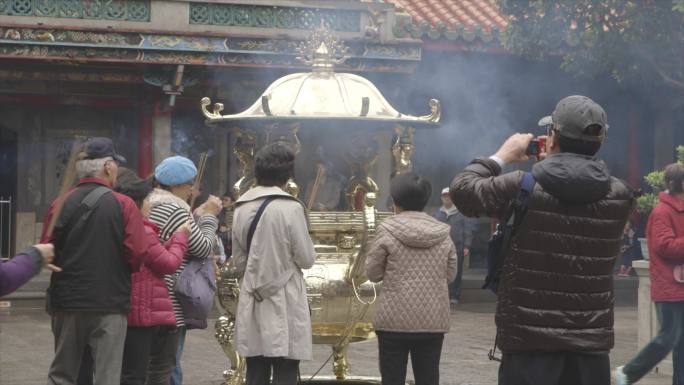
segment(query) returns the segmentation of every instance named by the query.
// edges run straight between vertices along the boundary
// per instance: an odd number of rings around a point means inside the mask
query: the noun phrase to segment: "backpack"
[[[488,289],[497,295],[504,258],[509,249],[511,239],[516,232],[527,210],[527,205],[536,183],[533,175],[529,172],[524,172],[519,190],[515,200],[511,201],[493,234],[492,234],[488,243],[488,251],[486,257],[487,271],[487,275],[482,289]]]

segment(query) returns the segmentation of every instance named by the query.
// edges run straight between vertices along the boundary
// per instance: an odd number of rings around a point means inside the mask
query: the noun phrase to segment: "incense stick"
[[[50,239],[62,210],[64,204],[66,199],[66,194],[73,185],[76,177],[76,169],[75,164],[78,159],[78,156],[80,152],[81,145],[79,141],[75,140],[72,146],[71,152],[63,175],[57,200],[55,204],[50,222],[49,222],[46,234],[47,239]]]
[[[307,208],[310,212],[315,202],[315,199],[318,193],[320,186],[321,180],[325,173],[324,167],[320,163],[318,166],[316,178],[313,185],[311,190],[310,195],[307,206]]]
[[[198,171],[193,187],[193,192],[199,191],[205,170],[208,157],[208,152],[202,152],[198,164]],[[190,205],[191,215],[192,217],[192,211],[197,195],[192,193],[190,200]]]

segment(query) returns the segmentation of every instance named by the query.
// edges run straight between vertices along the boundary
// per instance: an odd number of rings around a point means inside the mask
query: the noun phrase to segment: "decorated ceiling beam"
[[[350,59],[342,69],[349,71],[413,72],[421,59],[422,49],[477,50],[500,49],[499,33],[507,25],[490,0],[478,0],[477,7],[463,8],[458,2],[451,0],[442,5],[425,0],[386,0],[373,2],[342,0],[310,0],[306,2],[291,0],[215,0],[207,1],[185,0],[0,0],[0,58],[26,58],[34,60],[61,60],[79,63],[97,62],[248,67],[300,68],[295,48],[312,30],[324,23],[350,46]]]
[[[90,31],[40,28],[24,28],[0,27],[0,58],[24,58],[81,62],[114,62],[224,66],[291,67],[302,67],[296,59],[298,41],[286,39],[266,38],[226,37],[151,34],[147,33]],[[386,44],[358,41],[349,43],[351,60],[347,63],[349,70],[363,71],[412,72],[421,58],[420,44]]]

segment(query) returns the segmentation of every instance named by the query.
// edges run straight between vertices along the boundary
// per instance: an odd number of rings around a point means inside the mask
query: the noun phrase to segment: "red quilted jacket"
[[[646,235],[647,235],[650,261],[651,295],[653,301],[684,301],[684,283],[679,283],[674,280],[673,270],[675,266],[684,264],[684,202],[674,196],[661,192],[659,196],[660,202],[654,209],[649,217]]]
[[[131,308],[128,318],[128,325],[132,327],[142,327],[162,325],[175,325],[176,321],[171,300],[163,277],[167,274],[172,274],[180,266],[187,249],[188,236],[177,232],[162,245],[159,240],[157,226],[152,222],[144,220],[145,228],[148,243],[148,247],[144,262],[139,272],[132,274],[131,279]]]

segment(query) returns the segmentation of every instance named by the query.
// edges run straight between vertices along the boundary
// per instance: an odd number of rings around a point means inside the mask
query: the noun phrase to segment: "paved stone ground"
[[[443,385],[480,385],[496,383],[497,364],[487,360],[487,352],[492,342],[494,327],[493,315],[494,303],[476,303],[457,306],[452,312],[451,331],[446,338],[442,355],[441,373]],[[45,385],[47,369],[51,361],[53,344],[49,326],[49,319],[43,312],[36,310],[1,310],[0,315],[0,385]],[[227,360],[213,336],[213,329],[199,331],[195,330],[188,333],[183,364],[186,385],[217,385],[221,383],[223,370],[227,367]],[[611,355],[612,364],[622,364],[636,353],[636,307],[617,307],[616,312],[616,346]],[[353,375],[379,376],[377,365],[377,344],[374,340],[353,344],[348,351]],[[302,378],[305,380],[318,369],[331,353],[328,347],[315,345],[313,362],[302,363]],[[653,373],[639,383],[646,385],[662,385],[671,384],[671,377]],[[331,375],[331,368],[330,363],[321,371],[321,375]]]

